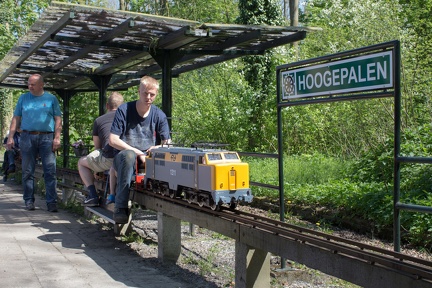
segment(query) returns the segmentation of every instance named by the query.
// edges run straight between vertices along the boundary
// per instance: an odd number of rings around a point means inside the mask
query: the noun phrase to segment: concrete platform
[[[157,259],[142,258],[129,248],[126,244],[115,238],[113,231],[104,231],[80,216],[61,209],[56,213],[47,212],[45,201],[40,195],[36,195],[36,211],[25,211],[22,196],[22,187],[12,182],[0,182],[0,287],[59,287],[63,288],[74,287],[164,287],[174,287],[197,288],[193,283],[188,283],[186,279],[173,278],[165,275],[159,265],[155,265]]]

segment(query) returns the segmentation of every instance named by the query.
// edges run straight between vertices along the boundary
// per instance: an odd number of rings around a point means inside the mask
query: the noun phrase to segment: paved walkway
[[[21,186],[11,182],[0,182],[0,287],[47,287],[52,288],[59,287],[63,288],[106,287],[175,287],[196,288],[193,284],[169,277],[165,275],[155,259],[143,258],[139,256],[121,241],[115,239],[113,231],[105,231],[75,215],[70,212],[60,209],[58,213],[47,212],[45,202],[40,196],[36,194],[36,211],[24,211]]]

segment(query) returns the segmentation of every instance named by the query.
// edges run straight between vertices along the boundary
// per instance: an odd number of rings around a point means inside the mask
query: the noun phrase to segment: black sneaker
[[[47,206],[47,210],[50,212],[58,212],[57,206],[56,203],[48,203]]]
[[[24,205],[26,206],[25,209],[31,211],[35,210],[35,206],[33,202],[28,202]]]
[[[82,204],[84,206],[92,207],[99,206],[99,197],[89,198],[91,197],[87,196]]]
[[[113,215],[113,220],[117,223],[121,224],[125,224],[128,223],[129,219],[128,210],[127,208],[116,208]]]

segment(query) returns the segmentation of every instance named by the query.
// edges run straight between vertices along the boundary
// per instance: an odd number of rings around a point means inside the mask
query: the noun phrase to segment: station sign
[[[351,93],[381,89],[388,89],[393,87],[393,66],[392,51],[386,51],[377,53],[364,55],[327,63],[292,69],[280,73],[280,82],[282,94],[282,100],[288,100],[298,98],[321,96],[329,96],[338,94]]]

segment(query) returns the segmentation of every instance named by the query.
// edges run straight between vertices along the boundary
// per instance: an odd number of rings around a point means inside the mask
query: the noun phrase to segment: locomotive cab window
[[[207,157],[209,161],[222,160],[222,156],[221,153],[210,153],[206,155],[208,156]]]
[[[229,152],[231,153],[224,153],[224,155],[225,159],[230,160],[236,159],[235,160],[239,159],[238,155],[239,154],[235,153]]]

